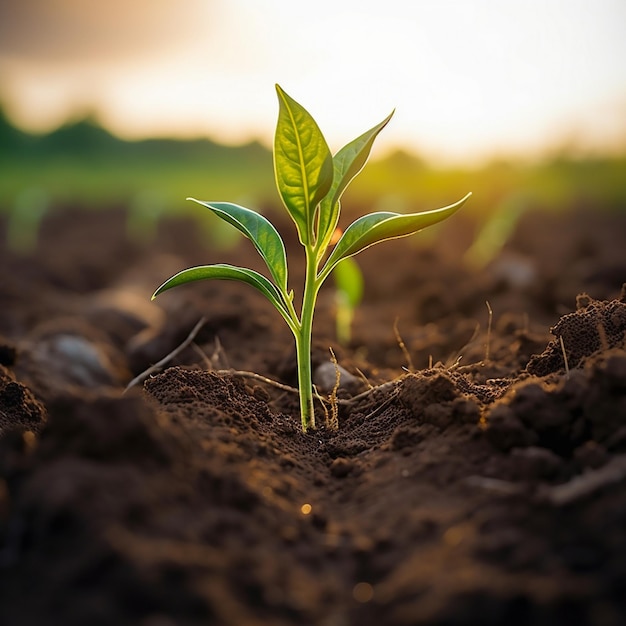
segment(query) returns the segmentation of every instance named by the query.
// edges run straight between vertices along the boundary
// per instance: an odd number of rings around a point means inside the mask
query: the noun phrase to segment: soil
[[[317,311],[313,363],[322,395],[336,380],[328,348],[332,347],[343,372],[337,430],[328,429],[320,406],[317,431],[301,432],[296,394],[240,373],[252,372],[293,387],[296,382],[294,347],[287,327],[260,295],[245,285],[220,282],[196,283],[149,300],[154,288],[177,270],[196,264],[226,261],[261,268],[248,242],[231,250],[207,249],[196,223],[184,218],[164,221],[152,242],[128,239],[124,208],[95,212],[69,208],[51,213],[42,224],[39,248],[29,255],[0,250],[0,625],[165,626],[220,624],[229,626],[570,625],[619,626],[626,624],[626,338],[626,214],[579,208],[562,214],[527,212],[505,247],[479,270],[465,260],[476,229],[469,216],[457,215],[430,235],[425,234],[376,246],[357,257],[365,276],[365,293],[348,346],[336,342],[333,285],[323,291]],[[124,391],[130,381],[181,345],[204,316],[194,340],[142,383]],[[297,264],[291,269],[294,286],[303,275]],[[0,241],[5,241],[6,224],[0,222]],[[298,259],[295,238],[287,246]],[[281,233],[294,230],[282,221]]]

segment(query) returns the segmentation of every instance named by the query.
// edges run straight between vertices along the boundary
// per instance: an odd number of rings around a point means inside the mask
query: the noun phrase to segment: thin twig
[[[566,378],[569,378],[570,373],[567,355],[562,335],[559,335],[559,339],[562,352],[564,360],[565,370],[566,374]]]
[[[158,371],[171,360],[191,344],[202,327],[206,323],[207,318],[203,316],[196,324],[186,339],[176,348],[162,359],[134,378],[130,382],[125,388],[124,393],[134,386],[142,382],[154,373]]]
[[[393,392],[401,379],[395,379],[371,388],[349,399],[338,399],[338,403],[344,405],[350,405],[355,404],[371,395],[376,392],[380,391],[385,392],[389,390]]]
[[[485,363],[489,362],[490,356],[490,345],[492,328],[493,312],[489,302],[485,301],[486,306],[488,311],[488,321],[486,342],[485,359]]]
[[[214,368],[216,363],[223,363],[223,367],[227,369],[230,368],[229,361],[221,343],[219,336],[215,335],[215,348],[213,353],[211,357],[211,361]]]
[[[397,316],[395,319],[393,328],[396,340],[405,358],[409,372],[414,371],[414,367],[411,356],[404,341],[403,340],[400,334],[398,326],[399,320]]]
[[[328,401],[326,400],[320,395],[316,385],[312,384],[314,395],[321,405],[324,412],[325,418],[325,423],[328,428],[329,422],[329,413],[328,409],[326,405]]]
[[[194,342],[190,345],[194,350],[200,357],[203,361],[205,366],[209,371],[213,369],[213,365],[211,361],[207,355],[201,347]]]
[[[617,483],[623,480],[626,475],[626,455],[622,454],[616,456],[609,462],[601,468],[589,471],[570,480],[569,482],[548,488],[543,492],[544,496],[554,505],[567,505],[580,499],[591,495],[609,485]]]
[[[282,390],[292,393],[299,393],[298,389],[290,386],[253,372],[247,371],[228,369],[224,369],[220,370],[215,370],[211,372],[220,375],[231,375],[240,377],[253,379],[270,385]]]
[[[222,375],[229,375],[253,379],[270,385],[282,390],[295,394],[299,393],[298,389],[253,372],[238,370],[216,370],[211,373]],[[350,406],[357,403],[378,391],[385,392],[389,390],[394,390],[398,383],[399,378],[371,388],[357,395],[347,399],[337,398],[337,404],[343,406]],[[321,401],[327,403],[328,401],[320,397]]]
[[[127,386],[124,392],[141,382],[149,376],[159,370],[173,358],[193,342],[195,337],[206,321],[204,316],[198,322],[184,342],[158,362],[133,379]],[[335,389],[335,398],[331,400],[325,400],[321,396],[317,396],[321,403],[333,405],[352,406],[376,392],[395,391],[399,378],[376,386],[371,386],[365,391],[349,399],[337,398]],[[213,374],[253,379],[272,386],[284,391],[295,394],[299,393],[298,389],[254,372],[230,369],[222,369],[220,370],[211,370]],[[387,400],[383,405],[387,405]]]
[[[327,427],[334,430],[338,429],[338,402],[337,393],[340,385],[341,373],[339,369],[338,362],[332,347],[328,347],[331,355],[331,361],[335,368],[335,384],[328,398],[330,405],[330,416],[326,415],[327,422],[326,423]]]
[[[458,356],[454,363],[447,368],[450,372],[458,367],[459,367],[461,361],[463,357],[463,355],[462,354]]]
[[[371,412],[367,415],[365,419],[372,418],[378,414],[385,408],[397,397],[398,393],[398,389],[396,387],[390,394],[386,400],[384,401]]]
[[[463,351],[473,344],[480,332],[480,324],[477,322],[474,331],[471,337],[457,352],[457,356],[453,364],[446,367],[451,370],[458,367],[460,362],[463,357]],[[447,360],[446,363],[448,363],[452,357],[451,355]]]
[[[483,489],[497,494],[506,495],[513,495],[523,492],[524,486],[519,483],[515,483],[505,480],[477,475],[470,475],[464,481],[468,486]]]
[[[364,383],[370,390],[373,389],[373,386],[369,381],[366,376],[362,371],[362,370],[357,367],[354,368],[356,372]]]

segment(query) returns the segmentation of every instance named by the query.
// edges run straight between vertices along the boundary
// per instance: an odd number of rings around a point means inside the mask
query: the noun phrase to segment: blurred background
[[[48,210],[69,205],[90,209],[125,206],[139,229],[165,214],[198,212],[184,197],[235,201],[258,209],[278,206],[272,171],[271,145],[278,107],[273,84],[277,82],[314,115],[334,152],[395,109],[395,116],[375,146],[370,164],[345,196],[344,210],[419,210],[449,204],[471,190],[475,193],[468,211],[482,222],[506,214],[513,220],[527,208],[621,210],[626,206],[626,4],[621,0],[514,0],[505,3],[488,0],[385,0],[318,0],[312,4],[287,0],[111,0],[105,4],[78,0],[0,0],[0,210],[19,223],[37,222]]]

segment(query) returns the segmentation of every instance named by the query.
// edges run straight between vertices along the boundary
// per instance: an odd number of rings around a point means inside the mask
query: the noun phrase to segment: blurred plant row
[[[86,119],[61,127],[47,135],[32,135],[15,128],[0,111],[0,213],[8,214],[10,239],[15,247],[26,249],[31,245],[36,225],[50,209],[70,205],[93,209],[124,207],[128,208],[130,236],[148,239],[163,215],[192,211],[183,198],[193,195],[219,200],[230,197],[235,202],[269,212],[280,204],[273,183],[271,150],[256,142],[239,146],[224,146],[205,139],[188,140],[156,139],[129,142],[116,138],[92,120]],[[598,210],[626,210],[626,150],[621,157],[573,158],[565,150],[541,161],[498,161],[476,167],[436,168],[414,155],[398,151],[371,162],[366,172],[352,185],[343,210],[347,220],[373,210],[413,212],[440,205],[472,188],[474,195],[471,215],[483,225],[488,222],[500,237],[526,209],[561,210],[587,208]]]

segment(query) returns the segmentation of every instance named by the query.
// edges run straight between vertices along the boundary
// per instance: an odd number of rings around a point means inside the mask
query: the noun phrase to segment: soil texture
[[[626,288],[626,214],[577,209],[563,214],[526,213],[503,249],[483,267],[471,266],[466,255],[477,227],[462,213],[432,232],[380,245],[356,257],[365,275],[365,297],[355,316],[349,344],[336,341],[334,288],[331,284],[321,293],[314,330],[313,366],[320,395],[326,397],[336,384],[330,346],[342,371],[336,403],[338,426],[335,430],[318,402],[318,429],[304,434],[300,428],[293,340],[282,319],[260,295],[245,285],[222,282],[196,283],[149,300],[154,288],[175,272],[192,265],[227,262],[263,269],[248,241],[230,250],[207,249],[196,223],[183,218],[163,221],[153,241],[129,239],[124,209],[95,212],[68,208],[51,213],[41,225],[39,246],[32,255],[0,250],[0,623],[4,626],[304,626],[553,626],[558,625],[623,626],[626,622]],[[293,234],[287,243],[293,287],[303,278],[297,242]],[[169,354],[166,364],[126,390],[128,383]],[[294,232],[286,221],[277,225],[282,233]],[[6,224],[0,222],[0,241],[6,241]]]

